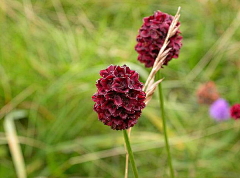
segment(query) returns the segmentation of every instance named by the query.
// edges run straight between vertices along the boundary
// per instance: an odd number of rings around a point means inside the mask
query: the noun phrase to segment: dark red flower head
[[[173,19],[173,16],[169,15],[160,11],[156,11],[153,16],[145,17],[143,20],[143,24],[139,30],[139,33],[137,37],[137,45],[135,46],[135,50],[139,53],[138,59],[140,62],[145,63],[146,68],[147,67],[152,67],[157,56],[163,44],[168,32],[170,26]],[[174,36],[173,36],[169,39],[170,43],[168,44],[167,48],[171,48],[170,52],[165,60],[164,65],[167,65],[169,61],[173,58],[178,58],[179,52],[180,49],[182,45],[181,40],[182,42],[182,36],[180,36],[180,31],[178,30]],[[177,26],[180,26],[180,23],[178,21]]]
[[[234,104],[230,109],[230,113],[232,118],[236,119],[234,120],[240,119],[240,104]]]
[[[98,112],[98,117],[100,121],[101,121],[106,125],[110,126],[113,130],[120,130],[127,129],[134,126],[137,122],[137,121],[141,114],[141,111],[145,106],[144,100],[145,102],[146,95],[144,91],[142,91],[143,85],[139,80],[139,74],[125,65],[121,66],[123,67],[110,65],[106,70],[101,70],[99,74],[103,77],[98,80],[96,84],[97,88],[97,92],[93,96],[92,98],[95,103],[94,106],[94,111]]]

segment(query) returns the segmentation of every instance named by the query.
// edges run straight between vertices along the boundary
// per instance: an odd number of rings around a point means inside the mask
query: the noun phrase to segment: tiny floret
[[[137,121],[141,114],[142,109],[145,107],[145,103],[146,95],[144,91],[142,91],[143,85],[139,80],[139,74],[125,65],[119,66],[110,65],[107,69],[100,71],[101,78],[96,82],[97,91],[92,98],[95,103],[94,106],[94,111],[98,112],[98,117],[100,121],[109,126],[114,130],[122,130],[127,129],[134,126],[137,122]]]
[[[240,119],[240,104],[236,103],[238,104],[235,104],[231,107],[230,112],[232,118],[236,120]]]
[[[152,67],[157,56],[163,44],[168,32],[170,26],[172,22],[174,17],[166,13],[164,13],[160,11],[156,11],[153,16],[145,17],[143,20],[143,24],[139,30],[139,34],[137,36],[136,41],[137,39],[137,44],[134,49],[138,52],[138,60],[143,63],[144,63],[146,67]],[[182,43],[182,36],[180,36],[180,32],[181,31],[177,30],[176,34],[169,39],[169,43],[166,49],[171,48],[171,49],[163,65],[167,65],[169,61],[173,58],[178,58],[180,47],[181,49]],[[179,27],[181,23],[177,22],[177,27]]]
[[[229,119],[230,116],[229,111],[229,105],[226,100],[225,100],[221,98],[217,100],[210,106],[210,108],[209,113],[211,117],[217,121],[221,121]]]

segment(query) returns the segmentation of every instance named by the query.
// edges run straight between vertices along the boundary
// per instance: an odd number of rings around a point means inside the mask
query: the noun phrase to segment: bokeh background
[[[93,110],[93,102],[91,98],[96,89],[95,83],[99,77],[99,70],[104,69],[111,64],[127,64],[134,70],[138,70],[142,83],[146,80],[149,70],[137,61],[137,54],[134,49],[136,42],[135,38],[142,23],[142,18],[153,14],[157,9],[173,15],[177,12],[178,5],[182,7],[180,20],[183,39],[183,45],[178,59],[173,59],[162,71],[165,78],[163,82],[167,122],[174,168],[178,177],[238,178],[240,174],[239,166],[240,162],[240,123],[233,120],[218,123],[211,119],[208,113],[208,107],[197,104],[196,91],[198,86],[210,80],[214,81],[222,97],[228,100],[231,105],[240,101],[240,1],[236,0],[132,0],[80,0],[0,0],[0,178],[12,178],[17,177],[16,171],[9,147],[6,132],[17,133],[23,156],[28,177],[67,177],[116,178],[124,176],[125,156],[122,132],[112,130],[98,121],[97,115]],[[157,91],[152,100],[133,129],[131,135],[131,141],[140,177],[151,178],[168,177],[167,157],[164,145],[163,133],[157,96]],[[10,122],[11,130],[6,125],[6,115],[14,111],[23,109],[28,113],[21,119],[16,119]],[[132,171],[129,166],[129,177],[133,177]]]

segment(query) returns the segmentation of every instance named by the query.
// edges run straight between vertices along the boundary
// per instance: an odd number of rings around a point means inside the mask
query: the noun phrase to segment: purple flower
[[[139,76],[137,72],[130,70],[130,68],[125,65],[121,67],[119,66],[115,66],[111,65],[106,69],[100,71],[101,78],[96,83],[97,88],[97,92],[93,96],[92,98],[95,103],[94,107],[94,111],[98,112],[98,117],[100,121],[109,126],[114,130],[122,130],[127,129],[134,126],[137,122],[137,121],[141,114],[142,110],[145,106],[144,100],[145,102],[146,95],[144,91],[142,91],[143,85],[139,80]]]
[[[226,100],[223,99],[221,98],[217,100],[210,106],[209,112],[210,116],[217,121],[221,121],[229,119],[230,115],[229,110],[229,105]]]

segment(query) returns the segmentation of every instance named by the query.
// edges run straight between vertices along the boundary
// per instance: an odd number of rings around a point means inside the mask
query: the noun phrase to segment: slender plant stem
[[[129,157],[131,164],[132,168],[135,178],[138,178],[138,173],[134,158],[131,147],[128,135],[127,130],[123,130],[123,133],[126,146]]]
[[[126,155],[125,169],[125,177],[123,178],[128,178],[128,169],[129,165],[128,167],[129,163],[129,155],[126,147],[126,143],[125,145]],[[127,128],[128,137],[130,138],[131,128],[131,126],[128,130]]]
[[[161,113],[163,126],[164,135],[166,148],[168,157],[168,161],[171,177],[172,178],[176,177],[174,176],[174,172],[172,164],[172,160],[171,156],[169,142],[168,140],[167,129],[165,116],[164,109],[164,102],[162,89],[162,85],[160,82],[158,86],[159,93],[159,97]],[[157,75],[157,80],[160,80],[161,76],[160,70],[158,73],[157,71],[156,77]]]

